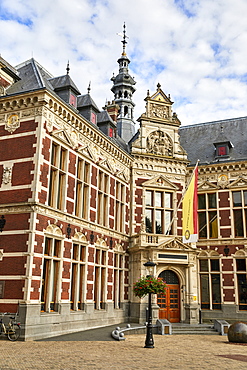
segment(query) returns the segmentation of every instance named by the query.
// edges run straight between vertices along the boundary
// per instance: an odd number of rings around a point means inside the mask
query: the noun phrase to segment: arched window
[[[163,279],[167,284],[179,284],[179,280],[177,274],[173,271],[169,270],[166,270],[162,271],[159,275],[159,277]]]
[[[127,116],[128,114],[128,106],[124,106],[124,116]]]

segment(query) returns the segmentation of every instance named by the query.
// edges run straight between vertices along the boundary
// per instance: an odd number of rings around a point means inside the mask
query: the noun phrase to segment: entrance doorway
[[[159,275],[166,283],[166,294],[157,294],[157,303],[159,307],[159,319],[166,319],[173,323],[180,322],[180,288],[178,276],[175,272],[169,270],[165,270]]]

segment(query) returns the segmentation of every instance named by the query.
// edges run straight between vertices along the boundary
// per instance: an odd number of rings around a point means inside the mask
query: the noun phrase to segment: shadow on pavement
[[[38,341],[114,341],[114,340],[111,335],[111,332],[117,327],[124,327],[127,325],[122,323],[120,324],[116,324],[109,326],[92,329],[83,331],[81,331],[74,333],[66,334],[58,336],[46,338],[45,339],[37,340]]]

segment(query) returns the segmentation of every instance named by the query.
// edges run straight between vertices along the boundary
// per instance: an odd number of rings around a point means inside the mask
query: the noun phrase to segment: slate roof
[[[212,122],[197,124],[189,126],[182,126],[179,128],[180,140],[181,145],[186,151],[191,165],[195,165],[198,159],[200,159],[200,164],[207,164],[221,162],[239,161],[247,159],[247,117],[239,117],[241,118],[236,118],[216,121]],[[229,158],[215,158],[215,143],[226,142],[231,143]]]
[[[52,85],[54,89],[61,89],[65,87],[72,87],[76,94],[76,95],[80,95],[80,91],[79,90],[71,78],[68,74],[61,76],[50,79],[49,80],[49,81]]]
[[[116,124],[112,119],[109,114],[108,111],[104,110],[102,111],[101,112],[97,114],[97,122],[99,123],[110,122],[116,125]]]
[[[38,62],[31,58],[31,59],[17,66],[16,67],[19,76],[21,80],[15,83],[7,89],[6,93],[9,95],[18,93],[26,91],[30,91],[42,88],[47,88],[53,91],[53,88],[49,81],[50,78],[54,77],[42,67]]]
[[[86,95],[81,95],[77,97],[77,105],[78,109],[85,107],[92,106],[94,107],[96,111],[100,112],[100,111],[93,99],[91,98],[90,94],[84,94]]]

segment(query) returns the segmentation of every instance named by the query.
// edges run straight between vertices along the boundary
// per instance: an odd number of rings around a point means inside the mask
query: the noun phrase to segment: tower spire
[[[126,54],[126,45],[127,43],[126,38],[128,38],[128,36],[126,34],[126,26],[124,21],[123,30],[123,40],[121,41],[123,44],[123,50],[122,55],[125,56]]]

